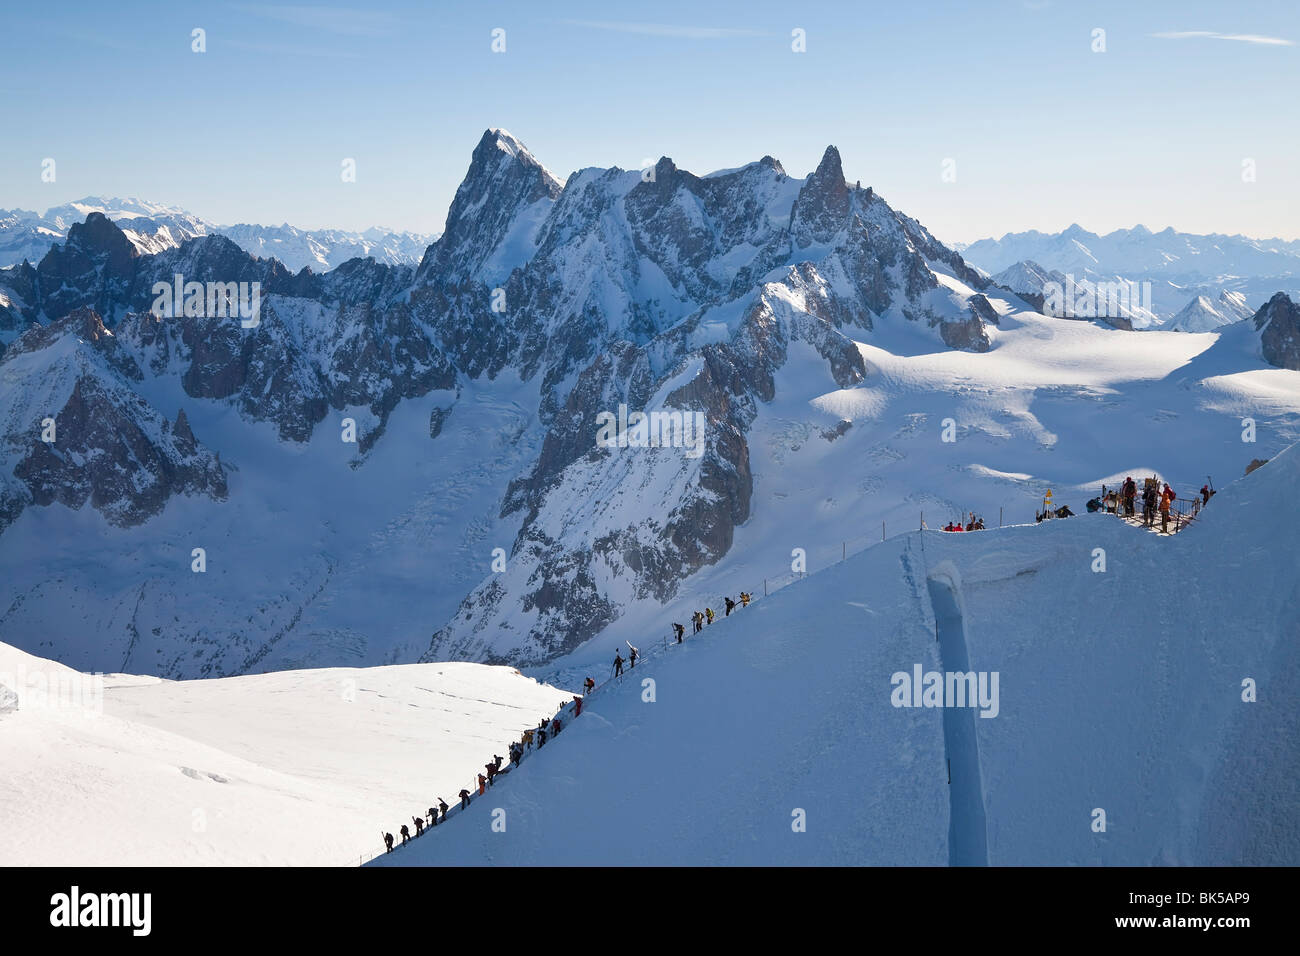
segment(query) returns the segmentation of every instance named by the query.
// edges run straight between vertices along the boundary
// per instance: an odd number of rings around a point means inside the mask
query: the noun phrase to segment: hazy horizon
[[[299,228],[438,232],[484,128],[507,128],[560,179],[589,166],[637,168],[664,155],[699,176],[774,155],[795,178],[808,175],[829,143],[840,148],[846,177],[873,188],[946,242],[961,243],[1035,229],[1054,234],[1075,223],[1098,235],[1135,226],[1288,241],[1300,239],[1300,140],[1291,97],[1300,84],[1300,11],[1266,5],[1160,4],[1136,10],[1105,2],[1080,11],[1049,0],[1010,0],[974,10],[950,3],[919,10],[898,5],[721,3],[706,10],[673,0],[619,20],[591,0],[538,9],[521,3],[433,12],[410,0],[365,10],[341,5],[156,4],[133,0],[108,8],[78,1],[54,18],[39,8],[14,10],[6,26],[24,41],[0,66],[6,92],[0,116],[10,134],[0,145],[0,208],[44,209],[86,196],[131,197],[177,206],[213,223],[291,224]],[[343,183],[340,170],[347,159],[355,161],[356,181]],[[56,162],[56,181],[41,181],[44,160]],[[504,30],[504,52],[492,52],[495,29]],[[106,99],[99,84],[104,72],[115,77]],[[202,28],[204,52],[194,52],[193,30]]]

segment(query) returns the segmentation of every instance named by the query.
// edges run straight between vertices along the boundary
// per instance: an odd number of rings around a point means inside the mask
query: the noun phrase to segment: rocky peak
[[[195,438],[183,408],[178,410],[177,418],[172,427],[172,433],[178,445],[191,451],[195,443]]]
[[[1260,338],[1263,357],[1270,364],[1285,369],[1300,370],[1300,307],[1283,292],[1278,292],[1255,314],[1253,321]]]
[[[417,271],[417,281],[462,282],[474,276],[492,254],[508,239],[521,216],[538,203],[552,204],[563,190],[562,184],[532,156],[520,142],[504,130],[488,129],[473,152],[469,170],[457,191],[449,210],[444,233],[427,251]]]
[[[830,241],[847,223],[852,204],[851,190],[844,178],[840,154],[834,146],[828,146],[816,170],[809,177],[800,191],[792,210],[791,231],[797,244],[802,247],[813,243]]]
[[[44,295],[43,310],[50,317],[61,316],[77,306],[90,305],[103,314],[111,314],[110,302],[126,293],[134,276],[138,253],[121,229],[101,213],[91,213],[84,222],[70,227],[65,244],[52,246],[37,267],[38,290]]]

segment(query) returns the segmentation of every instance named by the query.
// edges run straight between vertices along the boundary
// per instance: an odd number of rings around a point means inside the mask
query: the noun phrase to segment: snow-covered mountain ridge
[[[0,271],[0,407],[5,464],[0,477],[0,639],[81,668],[209,677],[284,668],[463,659],[545,668],[596,636],[633,636],[650,616],[676,614],[723,587],[750,586],[759,567],[790,568],[792,549],[832,547],[849,527],[899,526],[969,510],[1028,512],[1046,487],[1086,489],[1125,470],[1160,469],[1185,485],[1207,471],[1231,474],[1296,437],[1300,388],[1288,362],[1296,347],[1285,295],[1262,325],[1242,322],[1213,333],[1123,332],[1104,322],[1043,317],[1019,294],[999,288],[872,189],[849,185],[833,146],[810,175],[795,179],[772,156],[705,178],[663,159],[644,171],[586,168],[560,181],[504,130],[486,131],[448,213],[447,230],[413,269],[357,258],[324,274],[294,273],[214,235],[144,256],[109,218],[93,212],[39,262]],[[260,320],[250,327],[200,307],[161,321],[153,316],[154,288],[180,274],[188,283],[259,285]],[[623,408],[660,422],[704,420],[703,442],[601,442],[603,421]],[[1257,420],[1260,448],[1242,449],[1242,416]],[[89,424],[119,422],[117,441]],[[1098,432],[1097,415],[1125,424]]]

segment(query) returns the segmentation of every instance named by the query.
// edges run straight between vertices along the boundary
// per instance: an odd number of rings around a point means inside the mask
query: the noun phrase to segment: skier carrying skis
[[[428,809],[429,825],[432,826],[437,826],[438,814],[437,808],[432,806]]]
[[[439,798],[439,807],[442,820],[445,821],[449,808],[445,801]],[[468,797],[468,793],[463,791],[465,797]]]
[[[616,677],[621,676],[622,672],[623,660],[620,653],[616,651],[616,656],[614,660],[614,676]]]
[[[628,643],[630,650],[630,667],[634,668],[638,655],[638,649]]]
[[[413,820],[416,830],[416,837],[421,836],[423,832],[424,822],[422,816],[413,816]]]
[[[400,832],[402,839],[402,845],[406,845],[410,839],[409,828],[404,823],[400,828]]]

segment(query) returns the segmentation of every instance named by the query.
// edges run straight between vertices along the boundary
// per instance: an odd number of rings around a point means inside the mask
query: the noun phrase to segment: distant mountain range
[[[1300,295],[1300,241],[1257,239],[1236,235],[1180,233],[1169,227],[1156,233],[1140,225],[1099,236],[1075,224],[1057,234],[1032,231],[1005,234],[999,239],[988,238],[957,248],[967,262],[993,275],[1027,263],[1038,269],[1092,282],[1150,283],[1152,326],[1175,329],[1174,320],[1203,297],[1208,303],[1222,302],[1224,292],[1240,295],[1245,312],[1253,313],[1280,290]],[[1231,306],[1226,314],[1216,305],[1210,311],[1226,315],[1232,322],[1241,317],[1243,310]],[[1135,318],[1133,327],[1140,328],[1147,324]],[[1212,317],[1200,315],[1202,325]]]
[[[0,267],[40,261],[53,244],[65,240],[71,225],[83,222],[90,213],[100,213],[118,225],[139,254],[153,254],[176,247],[187,239],[221,233],[254,257],[275,258],[295,273],[307,266],[318,273],[332,269],[350,259],[371,257],[386,265],[415,265],[436,236],[374,228],[359,233],[343,230],[302,230],[286,224],[275,226],[244,224],[224,226],[211,223],[177,207],[135,199],[89,197],[48,209],[42,217],[33,211],[0,209]]]

